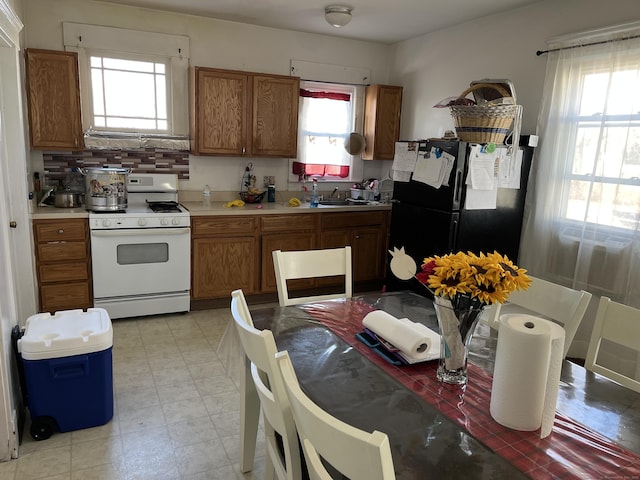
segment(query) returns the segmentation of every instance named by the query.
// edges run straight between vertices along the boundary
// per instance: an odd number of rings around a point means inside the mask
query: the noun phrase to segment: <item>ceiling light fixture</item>
[[[337,28],[342,27],[348,24],[351,20],[352,16],[351,14],[352,8],[347,6],[337,5],[333,5],[325,7],[325,18],[328,23],[333,26]]]

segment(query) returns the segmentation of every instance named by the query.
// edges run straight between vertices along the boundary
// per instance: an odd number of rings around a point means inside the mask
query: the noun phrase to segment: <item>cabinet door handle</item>
[[[10,228],[17,228],[17,222],[15,221],[10,221],[9,224]]]
[[[355,238],[355,239],[359,239],[360,237],[360,235],[356,235]]]
[[[58,234],[64,234],[64,230],[63,229],[59,229],[58,232]]]

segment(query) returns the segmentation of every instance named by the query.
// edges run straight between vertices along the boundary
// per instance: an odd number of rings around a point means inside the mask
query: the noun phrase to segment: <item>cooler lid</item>
[[[85,313],[82,309],[74,310],[59,311],[52,315],[47,312],[34,315],[27,319],[25,333],[18,341],[18,350],[24,360],[35,360],[73,356],[101,351],[112,347],[113,341],[112,323],[106,310],[102,308],[89,308]]]

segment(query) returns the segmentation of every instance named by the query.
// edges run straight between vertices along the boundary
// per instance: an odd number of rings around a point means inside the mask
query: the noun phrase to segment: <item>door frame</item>
[[[0,0],[0,166],[3,173],[0,177],[0,267],[0,282],[4,285],[0,292],[0,462],[18,457],[18,412],[23,410],[17,370],[12,344],[11,331],[14,326],[36,312],[34,274],[33,249],[25,246],[32,245],[32,231],[29,213],[25,126],[23,112],[22,67],[20,49],[20,32],[24,25],[5,0]]]

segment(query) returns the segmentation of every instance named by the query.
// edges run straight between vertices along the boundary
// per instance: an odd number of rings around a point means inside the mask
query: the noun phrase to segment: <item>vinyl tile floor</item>
[[[242,474],[239,470],[239,391],[236,376],[225,368],[227,361],[218,354],[218,346],[232,317],[228,308],[179,314],[113,320],[114,417],[106,425],[63,433],[56,433],[46,440],[34,441],[29,433],[28,419],[23,434],[18,459],[0,463],[0,480],[52,479],[57,480],[121,479],[126,480],[227,480],[264,478],[264,435],[261,426],[253,472]]]

